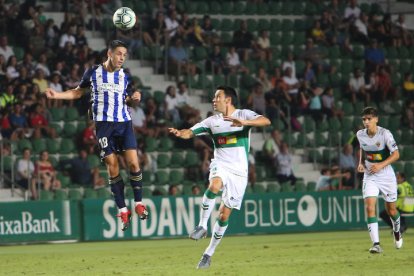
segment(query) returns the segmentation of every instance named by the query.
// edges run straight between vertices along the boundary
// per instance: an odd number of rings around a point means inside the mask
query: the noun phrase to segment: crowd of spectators
[[[336,92],[344,100],[355,104],[362,101],[364,105],[377,104],[387,101],[404,100],[401,125],[412,129],[414,125],[414,85],[411,72],[400,72],[405,75],[400,85],[393,85],[392,77],[396,72],[392,64],[386,62],[386,49],[392,47],[398,50],[413,46],[413,37],[406,25],[404,15],[400,15],[394,22],[390,15],[379,12],[364,13],[356,0],[343,1],[335,0],[329,1],[319,16],[313,16],[313,25],[305,29],[306,38],[302,48],[286,50],[271,44],[270,29],[262,29],[257,32],[250,31],[248,20],[236,20],[239,27],[228,41],[224,41],[219,31],[215,29],[211,16],[205,15],[200,19],[190,17],[185,10],[180,10],[174,0],[168,1],[158,0],[151,14],[141,15],[134,28],[128,31],[114,30],[108,38],[117,38],[128,42],[131,58],[137,58],[142,47],[159,47],[166,52],[169,74],[177,79],[177,85],[166,87],[163,98],[146,97],[141,105],[132,106],[131,111],[134,128],[139,137],[150,137],[156,139],[168,135],[167,128],[170,124],[181,127],[191,127],[204,116],[188,102],[189,89],[186,82],[180,81],[183,74],[193,77],[206,72],[225,76],[227,81],[233,76],[237,76],[243,89],[248,91],[241,100],[243,107],[249,108],[297,131],[304,130],[298,118],[304,115],[312,117],[317,123],[331,118],[344,119],[344,111],[335,102]],[[52,5],[60,5],[65,14],[62,24],[58,26],[44,15],[44,7],[33,0],[26,0],[22,5],[0,1],[0,85],[1,137],[17,142],[22,139],[58,138],[57,130],[51,125],[53,109],[76,107],[81,115],[85,115],[88,105],[87,100],[74,102],[48,101],[42,94],[46,87],[52,87],[58,92],[77,86],[85,69],[102,61],[106,53],[93,51],[88,45],[85,30],[106,31],[104,20],[110,17],[114,9],[122,1],[100,1],[93,4],[89,1],[64,1]],[[275,168],[273,177],[281,182],[290,181],[293,186],[296,180],[293,170],[288,144],[276,129],[264,146],[262,155]],[[344,150],[334,165],[339,165],[340,173],[335,167],[324,170],[323,175],[342,177],[337,187],[357,187],[350,159],[355,157],[348,145],[344,145]],[[187,144],[176,142],[178,148],[195,148],[199,155],[201,164],[195,171],[188,174],[206,180],[209,162],[212,155],[212,145],[202,138],[196,138]],[[352,73],[337,80],[341,64],[326,63],[327,49],[337,48],[341,57],[364,61],[351,69]],[[85,160],[84,154],[95,154],[97,150],[92,123],[87,123],[87,127],[78,135],[79,160]],[[145,143],[141,142],[140,150],[142,166],[154,171],[154,161],[145,151]],[[102,181],[95,168],[90,168],[87,183],[96,188],[102,186]],[[37,177],[45,189],[59,189],[56,178]],[[198,47],[206,48],[206,55],[197,63],[189,52]],[[18,180],[36,176],[35,167],[32,172],[18,174]],[[250,159],[252,172],[260,160]],[[256,183],[256,176],[253,172],[249,178],[252,183]],[[251,65],[253,61],[264,65],[257,68]],[[358,53],[358,47],[365,49],[362,53]],[[36,192],[32,192],[33,198],[37,197]],[[36,186],[30,182],[28,188]]]

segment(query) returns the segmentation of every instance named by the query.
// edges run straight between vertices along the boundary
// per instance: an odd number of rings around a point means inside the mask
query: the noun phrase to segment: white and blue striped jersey
[[[100,64],[86,70],[79,85],[80,88],[91,88],[91,98],[93,118],[94,121],[113,122],[123,122],[130,121],[131,117],[126,102],[126,97],[132,94],[133,91],[132,87],[130,74],[126,72],[123,68],[113,72],[109,72],[105,70],[102,64]]]

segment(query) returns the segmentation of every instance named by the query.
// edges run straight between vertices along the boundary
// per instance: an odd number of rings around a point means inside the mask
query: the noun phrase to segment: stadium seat
[[[66,191],[64,190],[58,189],[60,190],[55,190],[54,195],[54,199],[57,200],[66,200],[68,199],[68,195]]]
[[[277,182],[271,182],[273,183],[268,183],[267,188],[267,192],[270,193],[276,193],[280,192],[281,188],[280,184]]]
[[[269,10],[270,14],[275,15],[279,15],[281,12],[281,3],[279,2],[271,1],[269,4]]]
[[[309,140],[307,136],[304,132],[302,132],[298,134],[297,141],[297,147],[300,148],[304,148],[308,146],[309,144]]]
[[[264,166],[260,166],[256,165],[256,173],[257,181],[262,181],[266,179],[266,171]]]
[[[47,139],[46,140],[47,149],[50,155],[51,154],[55,154],[59,152],[60,150],[60,141],[57,139],[53,139],[49,138]]]
[[[85,129],[87,126],[87,124],[85,120],[81,120],[77,121],[77,133],[82,133]]]
[[[184,158],[182,153],[180,152],[173,152],[171,155],[170,163],[170,167],[173,168],[181,168],[183,166],[184,162]]]
[[[63,136],[69,138],[74,138],[77,132],[77,126],[72,122],[68,123],[67,121],[64,125],[63,130]]]
[[[159,146],[157,150],[160,152],[168,152],[172,150],[174,145],[173,139],[172,141],[169,137],[161,137],[159,141]]]
[[[87,156],[87,160],[91,168],[95,168],[101,166],[102,163],[101,162],[100,158],[94,154],[90,154]]]
[[[68,107],[66,108],[65,117],[63,119],[68,122],[77,120],[79,118],[79,114],[76,108],[72,107]]]
[[[229,15],[233,13],[233,3],[231,2],[224,1],[223,3],[222,1],[220,13],[225,15]]]
[[[395,172],[404,172],[404,163],[402,161],[398,161],[393,163],[392,162],[392,166]]]
[[[254,184],[253,189],[254,193],[261,194],[267,193],[266,192],[266,188],[263,184],[259,183],[255,183],[255,186]]]
[[[170,162],[170,158],[168,154],[158,154],[157,159],[157,164],[158,168],[167,168],[169,166]]]
[[[152,195],[152,190],[148,187],[143,187],[142,190],[142,196],[145,198],[151,197]]]
[[[308,116],[305,116],[304,119],[303,129],[304,129],[306,133],[309,133],[315,130],[316,129],[316,125],[315,122],[312,117]]]
[[[31,150],[33,149],[33,147],[31,141],[28,139],[22,139],[20,140],[19,140],[17,145],[18,147],[18,152],[22,153],[25,148],[27,148]]]
[[[353,117],[351,116],[346,116],[348,117],[344,117],[342,118],[341,129],[343,131],[352,131],[353,129]]]
[[[61,122],[53,121],[49,123],[49,126],[54,129],[55,129],[57,135],[61,135],[62,133],[63,128],[62,127],[63,124]]]
[[[70,186],[70,181],[71,183],[70,177],[62,174],[58,172],[57,177],[61,183],[61,187],[64,188],[66,188]]]
[[[220,2],[216,1],[211,1],[213,2],[209,2],[210,7],[209,7],[211,15],[212,14],[217,14],[221,13],[221,6]]]
[[[194,151],[188,151],[185,157],[185,159],[184,166],[187,167],[197,166],[200,163],[198,153]]]
[[[51,114],[51,117],[52,121],[59,121],[64,119],[65,115],[65,109],[63,108],[50,108],[49,110]]]
[[[402,143],[400,144],[408,145],[413,144],[414,139],[414,135],[413,130],[406,129],[402,131],[401,137],[401,141],[399,141],[395,138],[395,134],[394,133],[394,137],[397,141],[397,143]]]
[[[160,170],[159,170],[155,173],[156,177],[156,184],[159,185],[163,185],[168,184],[169,178],[169,176],[167,172]]]
[[[221,21],[221,31],[224,32],[232,32],[234,29],[233,24],[235,23],[230,19],[228,19],[226,18]]]
[[[168,195],[168,192],[167,191],[164,187],[158,186],[156,187],[155,188],[152,194],[154,196],[164,196]]]
[[[75,153],[76,151],[76,147],[74,143],[73,139],[67,138],[63,138],[61,142],[61,146],[60,151],[61,154],[66,154]]]
[[[295,186],[295,191],[298,192],[306,192],[307,190],[307,188],[304,182],[302,181],[296,181]]]
[[[112,198],[112,195],[110,191],[106,188],[101,188],[96,190],[97,198],[105,199],[109,199]]]
[[[409,161],[411,162],[406,162],[404,167],[404,171],[406,178],[410,178],[414,176],[414,161]]]
[[[315,132],[314,137],[314,145],[315,143],[316,147],[319,147],[326,146],[327,142],[327,140],[324,134],[320,132]]]
[[[182,172],[178,170],[172,170],[169,175],[169,179],[171,184],[181,184],[184,179],[184,176]]]
[[[165,98],[165,93],[162,91],[154,91],[153,96],[155,101],[158,105],[163,104],[164,104]]]
[[[235,15],[241,15],[245,13],[245,11],[248,12],[246,9],[246,4],[242,2],[240,2],[235,5],[234,4],[233,12],[231,12]]]
[[[311,181],[307,183],[307,190],[308,192],[312,192],[315,191],[316,187],[316,185],[317,183],[313,181]]]
[[[84,198],[87,199],[94,199],[98,198],[97,191],[91,188],[85,188],[84,191]]]
[[[308,152],[308,161],[310,162],[314,162],[318,163],[322,162],[322,156],[318,149],[310,149]]]
[[[38,154],[42,151],[46,150],[47,149],[46,140],[42,138],[38,139],[36,139],[32,140],[33,149],[33,153]]]
[[[291,192],[295,189],[294,188],[291,184],[290,182],[283,182],[285,183],[281,183],[281,192]]]
[[[147,152],[155,152],[153,151],[157,150],[158,145],[158,141],[152,137],[146,137],[145,140],[145,148]]]
[[[54,196],[53,192],[49,191],[41,190],[40,192],[39,199],[42,200],[53,200]]]

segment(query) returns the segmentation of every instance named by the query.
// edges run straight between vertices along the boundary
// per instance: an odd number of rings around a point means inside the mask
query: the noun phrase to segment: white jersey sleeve
[[[398,147],[396,142],[392,134],[389,130],[386,129],[384,133],[385,142],[388,149],[389,149],[390,153],[392,153],[397,150],[398,150]]]
[[[190,129],[193,133],[195,136],[206,135],[211,134],[210,127],[211,121],[210,117],[196,124],[192,127]]]

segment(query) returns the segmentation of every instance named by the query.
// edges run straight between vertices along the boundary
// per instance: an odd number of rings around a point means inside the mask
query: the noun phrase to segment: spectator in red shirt
[[[43,106],[39,103],[35,105],[34,110],[31,114],[30,117],[30,123],[31,125],[34,129],[34,133],[33,137],[36,139],[37,138],[42,138],[43,135],[47,136],[51,138],[55,138],[56,137],[56,133],[55,129],[49,126],[49,123],[44,114],[45,111]]]
[[[381,66],[379,70],[378,77],[378,95],[376,95],[376,100],[380,102],[382,102],[389,98],[395,99],[397,93],[396,89],[392,87],[392,83],[391,81],[390,74],[389,74],[384,66]]]
[[[96,145],[97,145],[96,141],[95,126],[94,121],[90,120],[88,123],[88,126],[83,130],[82,135],[81,148],[85,148],[87,150],[88,154],[94,154],[96,151]]]

